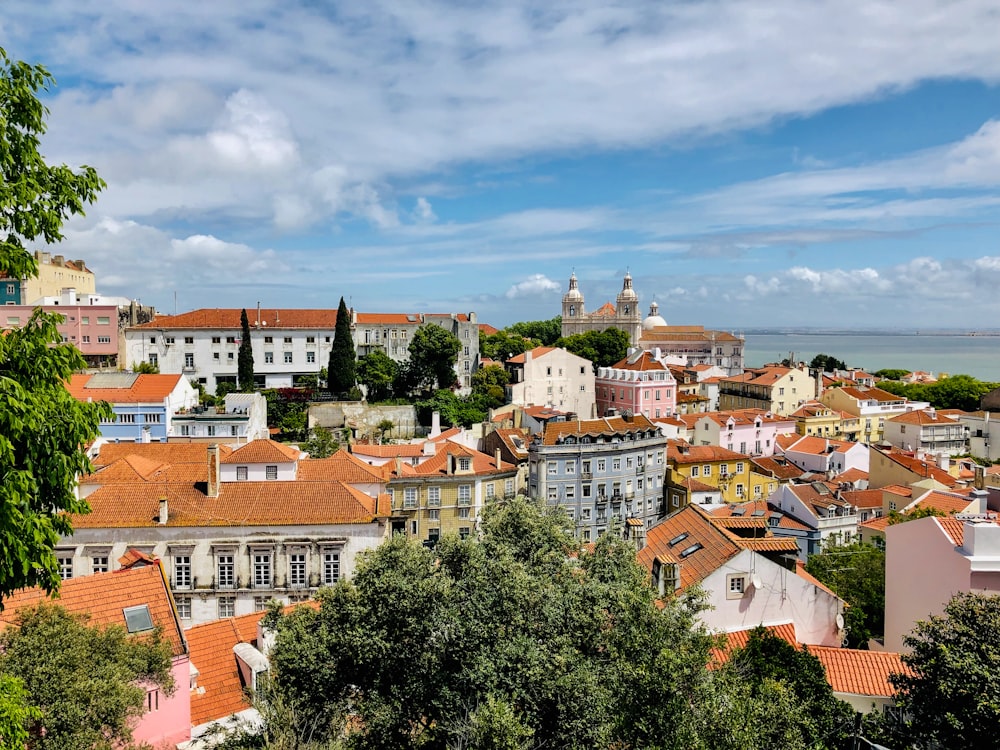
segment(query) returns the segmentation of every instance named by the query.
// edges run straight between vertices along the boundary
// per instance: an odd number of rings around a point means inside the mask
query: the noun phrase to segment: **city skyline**
[[[341,294],[362,311],[472,312],[493,325],[555,316],[573,270],[591,310],[614,298],[630,270],[645,313],[654,300],[668,322],[731,329],[792,326],[990,329],[1000,313],[1000,245],[1000,60],[994,52],[1000,21],[989,2],[859,2],[567,3],[283,4],[219,2],[188,7],[86,2],[33,4],[10,2],[0,26],[8,56],[47,65],[59,85],[44,96],[51,112],[43,149],[48,160],[94,166],[109,185],[85,218],[67,223],[65,242],[43,250],[88,261],[103,293],[136,297],[168,314],[200,307],[335,307]]]

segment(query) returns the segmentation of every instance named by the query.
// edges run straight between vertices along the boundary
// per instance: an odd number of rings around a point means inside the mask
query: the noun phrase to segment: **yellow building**
[[[737,376],[719,379],[719,411],[726,411],[752,408],[783,415],[791,414],[804,403],[814,399],[816,392],[816,383],[807,370],[776,366],[769,366],[755,369],[749,369]]]
[[[446,534],[457,534],[463,538],[474,534],[483,509],[490,502],[513,496],[523,489],[517,466],[500,460],[499,451],[492,457],[452,441],[437,445],[434,457],[415,465],[400,457],[384,466],[392,499],[392,533],[402,533],[424,542],[433,543]]]
[[[833,410],[842,411],[858,419],[857,436],[852,438],[844,425],[843,430],[845,439],[855,440],[873,445],[882,440],[885,420],[912,411],[925,409],[930,405],[926,402],[914,402],[874,387],[854,386],[827,388],[820,397],[820,401]]]
[[[835,439],[842,439],[842,412],[819,402],[813,401],[804,404],[796,411],[790,415],[796,420],[796,430],[798,434],[806,436],[817,436]]]
[[[35,251],[35,258],[38,264],[38,277],[23,279],[23,304],[31,304],[43,297],[59,297],[64,289],[71,288],[75,289],[78,296],[96,293],[95,275],[86,266],[84,260],[67,260],[61,255],[52,256],[49,252]]]
[[[674,488],[686,488],[688,484],[686,480],[693,479],[702,484],[718,488],[724,502],[743,502],[749,499],[763,499],[777,486],[777,480],[751,471],[750,457],[721,447],[712,445],[694,446],[682,440],[668,440],[667,461],[667,481],[668,493]]]

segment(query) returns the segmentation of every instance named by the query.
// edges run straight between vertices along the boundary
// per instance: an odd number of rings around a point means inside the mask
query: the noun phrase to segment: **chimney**
[[[436,453],[436,443],[430,440],[426,440],[423,444],[423,449],[422,451],[424,456],[434,456]]]
[[[168,521],[168,502],[166,497],[160,497],[159,502],[159,508],[158,525],[166,525]]]
[[[208,446],[208,472],[207,489],[206,493],[208,497],[215,498],[219,496],[220,470],[220,463],[219,448],[217,444]]]
[[[437,436],[441,433],[440,420],[440,412],[436,410],[432,412],[432,420],[431,431],[428,437],[432,438]]]
[[[446,463],[447,467],[446,474],[450,475],[454,474],[455,464],[455,457],[452,453],[448,453]]]
[[[498,470],[501,468],[501,452],[500,448],[495,448],[495,465]]]
[[[395,475],[402,477],[402,457],[397,455],[395,458]]]

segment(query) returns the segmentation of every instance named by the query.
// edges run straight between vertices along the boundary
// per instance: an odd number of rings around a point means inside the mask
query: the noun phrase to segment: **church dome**
[[[624,278],[623,288],[617,297],[621,301],[625,300],[638,301],[638,296],[632,286],[632,276],[627,272]]]
[[[644,319],[642,323],[643,330],[649,330],[658,327],[664,327],[668,325],[665,319],[658,314],[658,306],[656,302],[650,304],[650,311],[649,316]]]
[[[574,273],[570,276],[569,289],[563,297],[564,301],[583,301],[583,296],[578,287],[577,278]]]

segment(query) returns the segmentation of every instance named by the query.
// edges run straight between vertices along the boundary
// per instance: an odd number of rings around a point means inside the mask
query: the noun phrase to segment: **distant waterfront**
[[[816,333],[747,333],[745,357],[747,366],[757,366],[786,358],[793,351],[796,360],[809,362],[816,354],[824,353],[845,361],[851,367],[858,367],[872,372],[879,369],[892,368],[927,371],[932,373],[967,374],[985,381],[1000,382],[1000,336],[920,334],[848,333],[839,332],[830,334]]]

